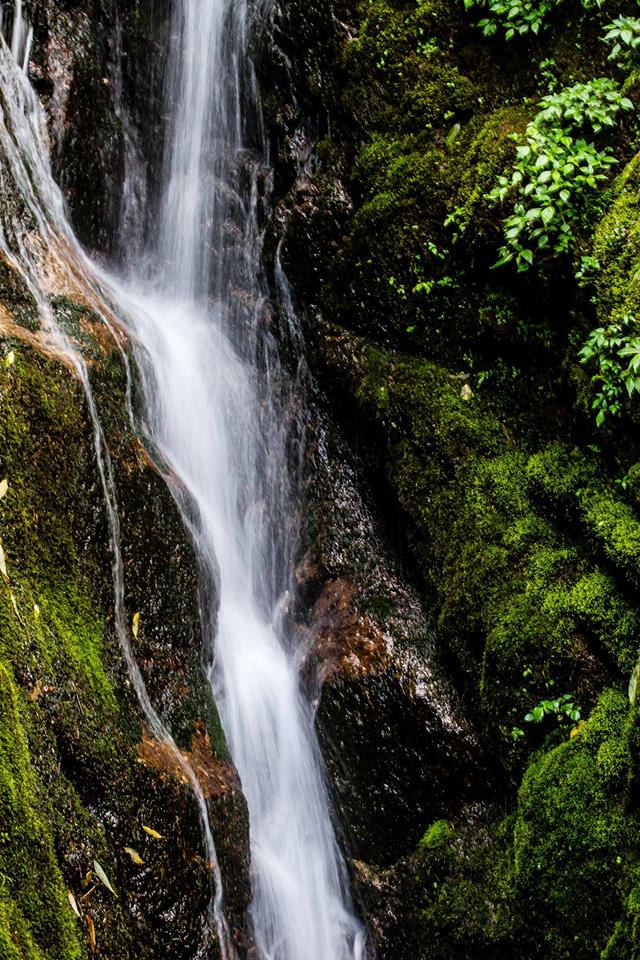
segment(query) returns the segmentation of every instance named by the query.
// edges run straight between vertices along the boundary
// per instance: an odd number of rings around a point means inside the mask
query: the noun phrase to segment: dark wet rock
[[[312,531],[318,532],[309,556],[298,572],[317,588],[310,619],[312,643],[307,671],[318,686],[318,726],[332,783],[354,857],[372,864],[389,865],[412,851],[429,819],[455,815],[468,803],[490,794],[487,766],[477,738],[449,681],[433,644],[432,631],[416,591],[402,579],[383,536],[356,486],[344,449],[320,442],[316,450]]]

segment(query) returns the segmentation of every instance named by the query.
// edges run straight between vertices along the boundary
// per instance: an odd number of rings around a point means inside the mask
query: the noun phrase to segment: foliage
[[[633,103],[622,95],[618,85],[610,79],[600,78],[584,84],[579,83],[543,98],[536,119],[526,127],[525,142],[518,145],[516,162],[510,176],[501,176],[488,198],[494,202],[514,201],[513,213],[504,222],[504,241],[496,267],[515,260],[520,272],[527,271],[538,254],[562,255],[571,249],[577,226],[583,217],[589,196],[607,176],[616,159],[609,151],[600,149],[576,133],[588,126],[594,134],[613,127],[619,112],[633,110]]]
[[[577,707],[571,694],[565,694],[560,697],[553,700],[545,699],[541,700],[530,712],[525,715],[524,720],[528,723],[539,723],[544,720],[546,716],[556,716],[559,722],[570,721],[575,723],[579,721],[581,716],[580,709]]]
[[[638,55],[640,48],[640,19],[633,17],[620,15],[605,28],[604,42],[612,44],[612,48],[609,58],[625,65],[631,65]]]
[[[465,0],[465,8],[469,10],[475,7],[479,7],[486,10],[488,15],[482,19],[478,23],[486,36],[492,36],[500,30],[504,31],[507,41],[515,36],[531,32],[537,35],[548,13],[556,7],[561,0]]]
[[[633,110],[633,105],[631,101],[622,96],[618,84],[609,78],[603,77],[584,83],[577,83],[558,92],[550,93],[540,101],[540,111],[536,117],[535,124],[537,128],[544,128],[548,125],[557,125],[568,128],[582,129],[588,123],[596,135],[606,127],[614,128],[617,116],[621,110]]]
[[[483,30],[485,36],[491,36],[500,31],[504,32],[505,39],[510,40],[516,36],[532,33],[537,35],[540,31],[548,14],[561,4],[563,0],[464,0],[466,9],[480,8],[488,14],[476,24]],[[600,6],[603,0],[583,0],[583,6],[587,9],[594,6]]]
[[[592,404],[592,410],[597,411],[596,420],[597,427],[601,427],[608,417],[616,417],[620,416],[625,395],[632,396],[640,391],[640,337],[633,337],[624,331],[636,326],[633,318],[625,316],[620,323],[594,329],[579,352],[581,364],[595,364],[597,371],[591,381],[600,386]]]

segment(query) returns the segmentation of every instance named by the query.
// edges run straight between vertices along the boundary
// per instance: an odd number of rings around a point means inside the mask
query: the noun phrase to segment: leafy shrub
[[[640,49],[640,19],[632,17],[620,15],[605,28],[604,41],[613,45],[609,58],[625,65],[631,65],[638,57]]]
[[[583,216],[588,196],[606,179],[611,166],[617,162],[615,156],[576,134],[587,126],[595,134],[614,126],[619,112],[633,109],[633,103],[621,94],[618,84],[606,77],[583,84],[577,84],[543,98],[536,119],[526,127],[525,142],[518,145],[516,162],[510,176],[501,176],[488,198],[495,202],[514,201],[513,213],[506,218],[504,225],[505,244],[501,248],[497,267],[514,260],[520,272],[528,270],[538,253],[560,255],[570,251],[577,224]]]
[[[548,14],[563,2],[563,0],[464,0],[466,10],[478,8],[488,14],[476,24],[481,28],[486,36],[491,36],[502,30],[507,40],[519,35],[523,35],[529,33],[538,34]],[[595,6],[600,6],[603,0],[583,0],[583,7],[588,8]]]
[[[531,32],[537,35],[546,16],[562,0],[465,0],[465,9],[471,9],[477,7],[487,10],[487,16],[478,22],[478,26],[482,28],[485,35],[490,36],[502,29],[507,40],[519,35]]]
[[[588,122],[595,134],[600,133],[605,127],[613,128],[620,110],[633,110],[633,103],[626,98],[622,97],[619,86],[615,81],[608,78],[600,78],[584,83],[579,83],[546,96],[539,102],[540,109],[534,124],[539,128],[555,125],[559,125],[566,129],[583,129]]]
[[[625,395],[631,396],[640,391],[640,337],[630,337],[626,331],[631,327],[638,327],[633,318],[627,316],[618,324],[611,324],[608,328],[599,327],[592,331],[579,353],[580,363],[596,365],[597,371],[592,380],[599,388],[592,405],[592,410],[597,411],[596,420],[597,427],[601,427],[608,417],[620,416]]]

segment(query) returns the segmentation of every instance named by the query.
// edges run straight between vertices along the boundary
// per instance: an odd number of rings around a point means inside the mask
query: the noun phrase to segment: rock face
[[[618,83],[637,106],[637,76],[613,65],[600,38],[614,13],[588,11],[576,0],[546,11],[540,35],[486,38],[477,26],[489,4],[374,2],[277,10],[274,32],[281,53],[265,59],[264,84],[273,76],[286,105],[267,102],[281,194],[275,220],[280,257],[304,322],[310,362],[331,436],[342,435],[342,446],[327,467],[329,492],[310,528],[316,670],[325,683],[317,711],[329,768],[357,864],[353,874],[382,957],[566,957],[632,957],[637,953],[637,708],[624,697],[638,657],[637,544],[637,400],[620,397],[620,410],[598,427],[592,409],[609,355],[580,364],[579,350],[593,328],[637,336],[637,290],[631,280],[637,229],[636,114],[595,141],[615,153],[621,175],[605,193],[588,196],[569,256],[537,256],[533,268],[519,274],[510,266],[494,269],[510,208],[489,198],[500,176],[512,177],[516,146],[547,92],[568,98],[574,84]],[[423,612],[416,620],[406,596],[396,596],[396,623],[406,617],[402,644],[385,622],[390,602],[371,608],[370,569],[391,570],[401,557],[399,580]],[[375,537],[358,553],[362,530],[351,515],[327,513],[326,502],[353,503],[354,489],[367,499]],[[356,480],[341,501],[337,464],[351,464]],[[583,716],[577,725],[556,705],[564,695]],[[596,256],[592,282],[580,268]],[[439,682],[423,688],[419,678],[425,670]],[[538,706],[541,723],[524,720]],[[622,852],[603,856],[601,843]],[[284,36],[299,42],[294,56]]]
[[[274,5],[255,53],[274,165],[270,216],[265,225],[265,266],[282,316],[294,305],[301,319],[310,371],[306,519],[293,613],[307,654],[302,675],[317,708],[318,727],[357,902],[380,957],[392,960],[632,959],[639,955],[638,715],[626,687],[638,660],[638,413],[635,395],[598,428],[591,409],[607,366],[580,364],[578,351],[594,327],[634,342],[637,320],[638,128],[632,111],[610,129],[583,134],[617,155],[619,176],[581,207],[570,256],[540,258],[532,270],[494,269],[508,211],[489,198],[500,177],[512,174],[516,146],[544,94],[603,77],[622,84],[634,105],[640,100],[636,76],[613,64],[600,38],[613,13],[571,0],[548,12],[540,35],[484,37],[477,8],[438,0],[292,3]],[[108,333],[62,249],[43,251],[27,230],[48,275],[47,298],[57,321],[82,350],[111,453],[118,501],[129,639],[152,703],[176,737],[178,755],[145,728],[117,634],[109,538],[91,420],[81,383],[40,323],[32,290],[10,257],[0,261],[0,466],[9,488],[0,501],[4,599],[0,607],[0,862],[0,955],[15,960],[49,957],[205,957],[215,948],[206,924],[211,889],[196,803],[180,761],[188,761],[200,779],[218,844],[230,926],[241,953],[249,948],[248,833],[244,803],[200,664],[197,576],[192,550],[165,484],[129,427],[122,345]],[[122,190],[153,191],[159,155],[139,145],[158,142],[159,100],[168,5],[144,0],[39,1],[31,7],[35,40],[29,71],[46,113],[54,167],[82,241],[94,252],[115,257]],[[25,235],[19,191],[3,158],[1,222],[10,242]],[[140,242],[125,223],[124,243]]]

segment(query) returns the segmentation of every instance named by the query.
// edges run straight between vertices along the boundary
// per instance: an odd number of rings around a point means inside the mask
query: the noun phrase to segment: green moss
[[[36,776],[32,767],[23,720],[27,707],[8,669],[0,663],[0,821],[2,828],[0,835],[0,872],[2,876],[0,887],[0,943],[12,944],[7,955],[26,960],[42,960],[46,957],[76,958],[85,954],[77,923],[67,900],[64,884],[55,853],[45,797],[38,794]]]
[[[590,534],[609,560],[635,583],[640,575],[640,521],[632,508],[620,500],[599,492],[586,495],[583,499],[584,520]]]
[[[438,820],[431,825],[426,832],[420,843],[420,849],[425,850],[436,850],[446,845],[453,838],[453,829],[450,823],[445,820]]]
[[[612,932],[613,920],[620,912],[625,873],[638,857],[638,824],[634,816],[624,810],[629,756],[623,736],[629,707],[624,697],[613,691],[607,691],[582,734],[545,755],[528,769],[518,796],[518,814],[514,836],[516,901],[529,912],[525,929],[541,931],[540,945],[550,957],[590,957],[604,948]]]
[[[640,277],[638,270],[640,262],[640,155],[636,155],[612,187],[610,207],[597,228],[594,243],[594,254],[601,264],[597,282],[597,306],[600,322],[619,321],[625,315],[637,316],[640,309]]]
[[[631,596],[609,568],[610,563],[633,579],[639,567],[635,544],[635,511],[597,479],[598,463],[569,446],[555,442],[532,455],[514,445],[495,408],[486,398],[465,394],[456,374],[424,361],[371,349],[365,351],[358,394],[387,437],[388,474],[401,504],[415,526],[412,542],[423,573],[437,601],[439,635],[456,659],[479,703],[487,732],[501,742],[504,761],[512,756],[511,731],[541,698],[572,692],[584,710],[594,695],[591,667],[584,657],[586,644],[624,677],[636,663],[640,613]]]
[[[629,944],[638,934],[637,859],[640,852],[640,830],[636,814],[627,807],[630,756],[627,732],[630,706],[619,692],[607,690],[578,736],[542,753],[528,768],[521,783],[514,813],[488,826],[458,826],[441,832],[438,823],[429,829],[439,836],[436,844],[421,843],[417,856],[418,878],[422,899],[422,939],[425,957],[488,957],[533,959],[543,954],[553,960],[565,960],[569,956],[587,960],[597,957],[630,957]]]
[[[4,259],[0,259],[0,302],[11,305],[12,312],[19,324],[29,330],[36,330],[39,326],[39,316],[36,302],[24,279],[11,263]]]

